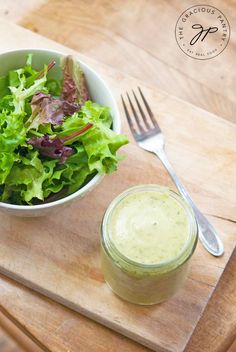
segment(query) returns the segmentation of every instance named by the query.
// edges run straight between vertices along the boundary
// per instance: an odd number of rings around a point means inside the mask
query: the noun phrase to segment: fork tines
[[[140,88],[138,87],[139,92],[141,97],[141,104],[138,99],[133,89],[132,91],[136,107],[136,109],[128,93],[126,93],[130,108],[128,108],[122,95],[121,96],[122,101],[124,109],[127,119],[129,125],[132,133],[137,140],[144,138],[153,133],[154,134],[161,131],[158,124],[154,117],[153,113],[151,110],[149,105]],[[132,116],[131,114],[132,111]]]

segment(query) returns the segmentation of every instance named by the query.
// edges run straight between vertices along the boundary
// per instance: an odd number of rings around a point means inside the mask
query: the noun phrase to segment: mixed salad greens
[[[126,136],[116,134],[112,129],[112,120],[110,109],[91,101],[84,74],[81,69],[78,62],[70,56],[64,58],[61,65],[63,76],[62,82],[48,77],[48,71],[52,69],[56,62],[52,61],[39,72],[32,68],[33,56],[29,54],[25,67],[11,71],[5,76],[0,78],[0,201],[20,205],[29,205],[52,201],[66,196],[76,191],[89,181],[97,173],[102,174],[114,172],[117,168],[117,163],[122,157],[116,155],[116,151],[128,141]]]

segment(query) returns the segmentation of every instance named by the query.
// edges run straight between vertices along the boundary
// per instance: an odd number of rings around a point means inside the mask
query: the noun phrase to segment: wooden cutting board
[[[223,272],[235,245],[236,223],[236,194],[235,190],[236,168],[236,126],[210,113],[184,102],[153,87],[149,87],[142,83],[91,60],[82,58],[101,73],[110,86],[120,105],[120,94],[140,84],[160,124],[166,139],[166,151],[177,172],[189,190],[198,205],[218,230],[225,245],[225,255],[220,258],[215,258],[208,254],[199,243],[193,259],[191,269],[186,283],[174,298],[162,304],[150,307],[142,307],[124,302],[114,295],[104,282],[100,267],[99,244],[99,228],[102,216],[110,201],[123,190],[133,185],[145,183],[156,183],[172,186],[170,179],[158,160],[155,156],[139,149],[132,140],[121,109],[123,129],[129,136],[131,143],[122,150],[127,157],[120,165],[119,171],[110,176],[105,177],[101,184],[89,195],[55,214],[44,218],[27,219],[15,218],[0,212],[0,272],[109,327],[157,351],[172,352],[183,351]],[[72,51],[14,25],[10,25],[0,21],[0,38],[1,50],[24,47],[48,47],[70,52]]]

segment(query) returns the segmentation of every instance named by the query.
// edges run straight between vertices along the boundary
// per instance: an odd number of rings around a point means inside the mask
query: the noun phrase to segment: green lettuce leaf
[[[17,158],[15,157],[13,153],[4,152],[0,152],[0,185],[2,185],[5,183],[6,179],[10,172],[14,163]],[[0,199],[1,201],[1,197]]]
[[[15,114],[19,114],[24,113],[25,101],[27,98],[31,97],[39,90],[43,90],[44,86],[46,82],[46,75],[45,75],[41,78],[36,80],[33,85],[29,86],[31,87],[26,88],[26,79],[22,69],[20,69],[16,71],[18,76],[19,81],[19,85],[17,87],[13,86],[9,86],[9,88],[12,94],[13,98],[13,103],[15,108],[14,112]]]
[[[75,113],[72,117],[68,117],[62,126],[62,131],[59,135],[59,137],[63,137],[72,133],[79,129],[88,123],[92,123],[94,126],[82,135],[77,137],[73,140],[68,141],[71,142],[80,141],[82,144],[88,156],[88,167],[91,172],[97,172],[101,174],[110,173],[116,170],[118,162],[122,157],[116,155],[116,152],[119,148],[128,143],[128,138],[124,135],[119,135],[110,129],[112,123],[112,119],[109,107],[104,107],[90,101],[87,101],[79,113]]]
[[[29,151],[26,156],[18,156],[17,163],[14,164],[10,172],[5,181],[5,186],[4,191],[2,195],[2,201],[6,201],[10,198],[21,199],[30,205],[32,201],[35,197],[39,200],[44,200],[43,186],[43,182],[53,176],[54,168],[57,162],[55,160],[44,162],[41,161],[39,157],[39,153],[34,150]]]
[[[2,76],[4,77],[0,77],[0,99],[1,99],[7,95],[11,94],[10,93],[9,87],[8,89],[9,83],[8,76]]]

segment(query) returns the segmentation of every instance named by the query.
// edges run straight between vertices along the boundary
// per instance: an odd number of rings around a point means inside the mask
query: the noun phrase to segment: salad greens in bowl
[[[127,137],[120,133],[120,124],[117,106],[108,87],[94,71],[74,57],[46,50],[33,50],[28,49],[9,52],[0,55],[0,209],[7,210],[17,215],[30,216],[44,215],[50,209],[66,203],[74,198],[83,196],[97,184],[104,174],[114,172],[117,168],[118,161],[123,158],[117,154],[117,150],[128,142]]]

